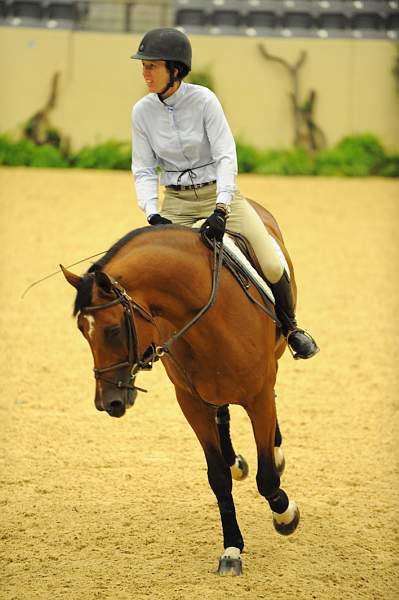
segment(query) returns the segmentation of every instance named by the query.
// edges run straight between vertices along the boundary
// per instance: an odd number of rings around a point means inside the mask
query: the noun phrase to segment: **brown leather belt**
[[[215,180],[207,182],[189,185],[169,185],[165,186],[167,190],[168,189],[172,189],[177,191],[181,191],[201,188],[206,186],[211,185],[216,183],[216,180]]]

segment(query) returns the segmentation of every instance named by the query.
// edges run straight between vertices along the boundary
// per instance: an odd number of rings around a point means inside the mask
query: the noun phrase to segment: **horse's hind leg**
[[[266,389],[246,407],[253,426],[258,455],[258,468],[256,480],[259,493],[266,498],[273,513],[273,523],[276,530],[283,535],[288,535],[294,532],[299,522],[299,511],[294,501],[290,501],[286,493],[280,486],[280,475],[276,465],[275,457],[276,427],[276,414],[273,390]]]
[[[215,420],[215,409],[195,399],[186,391],[176,388],[176,397],[184,414],[194,431],[201,444],[205,454],[208,470],[208,480],[218,502],[222,526],[224,543],[224,552],[220,559],[218,573],[222,575],[240,575],[242,571],[241,560],[240,556],[244,546],[244,542],[237,522],[234,503],[232,495],[232,480],[230,470],[222,454],[218,432]]]
[[[283,451],[281,447],[282,441],[282,437],[279,425],[277,418],[276,419],[276,428],[275,432],[274,451],[274,459],[276,468],[280,476],[280,478],[285,469],[285,459]]]
[[[240,481],[244,480],[248,476],[249,470],[249,466],[247,461],[242,455],[235,452],[230,435],[230,414],[228,405],[224,405],[218,409],[216,419],[220,440],[222,453],[225,460],[230,468],[233,479]],[[281,477],[285,468],[285,459],[283,451],[281,448],[282,438],[278,422],[276,421],[275,444],[274,453],[275,465]]]
[[[230,435],[230,415],[228,405],[224,405],[217,410],[216,422],[218,429],[222,454],[231,471],[232,477],[236,480],[242,480],[247,477],[249,470],[248,464],[244,457],[240,454],[237,455],[233,447]]]

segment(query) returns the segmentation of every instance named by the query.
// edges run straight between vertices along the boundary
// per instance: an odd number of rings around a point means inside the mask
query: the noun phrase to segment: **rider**
[[[270,237],[257,213],[236,188],[237,159],[234,139],[219,101],[213,92],[202,86],[185,83],[183,79],[190,72],[192,53],[190,41],[184,33],[172,28],[153,29],[145,34],[136,53],[131,58],[142,61],[144,79],[150,93],[135,104],[132,112],[133,146],[132,168],[139,205],[144,211],[150,225],[176,224],[191,227],[200,219],[206,219],[202,226],[210,237],[220,241],[225,231],[227,218],[229,229],[240,233],[249,239],[272,290],[276,303],[276,312],[295,358],[311,358],[319,349],[311,336],[297,327],[290,282]],[[161,214],[158,208],[158,170],[160,170],[160,180],[166,187]]]

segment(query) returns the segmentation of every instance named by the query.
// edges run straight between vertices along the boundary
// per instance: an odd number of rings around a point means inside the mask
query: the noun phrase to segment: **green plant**
[[[7,154],[9,150],[10,142],[6,135],[0,135],[0,165],[5,164],[6,164],[6,160]]]
[[[319,175],[331,175],[362,176],[375,175],[379,173],[384,164],[386,157],[384,149],[376,137],[371,134],[358,135],[348,136],[342,139],[335,148],[320,152],[316,158],[316,173]]]
[[[11,166],[55,167],[68,167],[69,163],[59,150],[50,145],[37,146],[30,141],[25,139],[20,140],[15,142],[11,140],[6,136],[0,136],[0,164]]]
[[[386,159],[379,172],[379,176],[390,177],[399,177],[399,154],[395,155],[387,156]]]
[[[246,173],[255,171],[258,165],[260,160],[260,153],[255,147],[243,143],[237,140],[236,144],[238,167],[238,171],[241,173]]]
[[[314,155],[301,148],[296,148],[289,150],[260,150],[237,139],[236,145],[239,173],[256,173],[264,175],[308,175],[359,176],[378,175],[388,177],[399,177],[399,154],[387,155],[377,138],[370,134],[346,136],[333,148]],[[71,167],[99,169],[112,169],[131,170],[131,148],[129,143],[110,141],[95,146],[83,148],[73,156],[69,155],[67,150],[62,151],[49,144],[37,145],[26,139],[13,141],[6,135],[0,135],[0,165],[44,167],[56,167],[60,168]]]
[[[74,166],[78,168],[101,169],[112,169],[129,170],[131,165],[131,152],[130,145],[114,141],[109,141],[96,146],[83,148],[74,156],[72,161]]]
[[[59,149],[49,144],[44,145],[35,147],[32,157],[31,161],[30,166],[40,168],[65,168],[69,167],[69,163],[67,159],[62,155]]]
[[[27,166],[31,164],[32,158],[35,150],[35,146],[32,142],[23,139],[16,142],[9,140],[5,135],[2,139],[0,155],[1,155],[1,163],[5,165],[14,166]]]
[[[300,147],[292,150],[272,150],[264,151],[261,155],[261,159],[259,164],[255,171],[260,174],[269,175],[310,175],[314,174],[314,161],[310,153]]]

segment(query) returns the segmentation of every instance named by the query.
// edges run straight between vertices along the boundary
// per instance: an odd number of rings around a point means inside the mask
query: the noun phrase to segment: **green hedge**
[[[239,173],[245,173],[251,172],[266,175],[309,175],[332,176],[376,176],[399,177],[399,155],[388,155],[376,137],[370,134],[344,137],[334,148],[322,151],[314,155],[302,149],[280,150],[269,150],[261,151],[237,141],[237,150]]]
[[[78,168],[105,169],[129,170],[131,167],[131,148],[129,144],[120,143],[111,141],[92,147],[86,147],[79,151],[76,155],[72,157],[72,165]]]
[[[399,177],[399,155],[388,155],[376,137],[370,134],[344,137],[336,146],[313,155],[302,149],[280,150],[259,150],[238,140],[237,145],[238,168],[240,173],[255,173],[263,175],[290,175],[355,176],[359,177],[372,176]],[[76,153],[66,156],[59,150],[50,145],[35,146],[32,142],[25,140],[13,141],[3,134],[0,138],[0,165],[65,168],[69,167],[99,169],[114,169],[129,170],[131,165],[131,151],[130,144],[110,141],[94,146],[83,148]]]
[[[37,146],[30,141],[23,139],[16,142],[11,141],[7,136],[0,136],[0,165],[20,166],[64,168],[70,167],[68,159],[64,157],[58,149],[50,145],[45,145]]]

